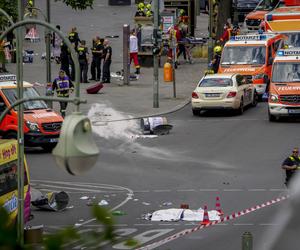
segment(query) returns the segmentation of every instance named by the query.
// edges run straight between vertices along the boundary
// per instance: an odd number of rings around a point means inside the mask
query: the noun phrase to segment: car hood
[[[24,119],[31,122],[40,123],[44,123],[59,122],[63,122],[63,120],[62,116],[50,109],[44,109],[40,110],[30,110],[24,111]]]
[[[278,83],[273,85],[272,86],[271,92],[276,94],[279,95],[300,95],[300,83],[295,83],[283,84]]]
[[[250,65],[225,65],[230,67],[225,67],[220,65],[220,69],[219,67],[221,73],[238,73],[244,75],[255,75],[259,74],[263,72],[264,68],[263,66],[255,67],[254,67]]]
[[[258,10],[260,11],[253,11],[249,13],[246,17],[246,19],[257,19],[264,20],[265,16],[266,13],[267,15],[268,11]]]

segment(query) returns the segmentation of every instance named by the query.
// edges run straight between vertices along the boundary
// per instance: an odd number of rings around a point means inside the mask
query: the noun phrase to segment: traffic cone
[[[219,197],[216,197],[216,201],[215,210],[219,212],[219,215],[224,215],[224,213],[221,208],[220,201]]]
[[[208,212],[207,207],[207,205],[204,206],[204,210],[203,221],[202,220],[201,225],[206,225],[210,223]]]

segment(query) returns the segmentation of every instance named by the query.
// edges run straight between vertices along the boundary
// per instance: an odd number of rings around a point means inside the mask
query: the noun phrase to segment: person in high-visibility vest
[[[220,42],[223,44],[227,42],[230,38],[231,36],[232,30],[231,26],[229,22],[227,22],[224,26],[224,31],[220,39]]]
[[[57,97],[60,97],[69,98],[70,92],[73,92],[74,88],[74,86],[72,82],[68,76],[66,76],[65,72],[62,70],[59,71],[59,76],[54,80],[52,85],[52,89],[53,93],[55,90],[57,93]],[[60,111],[62,116],[65,117],[66,114],[67,102],[60,102]]]
[[[285,159],[281,166],[286,172],[286,180],[285,184],[288,186],[290,182],[296,171],[300,169],[300,163],[299,148],[295,147],[293,150],[291,155]]]
[[[80,65],[80,82],[83,83],[89,83],[87,79],[88,65],[88,49],[86,46],[86,42],[85,40],[81,40],[80,45],[77,49],[79,63]]]

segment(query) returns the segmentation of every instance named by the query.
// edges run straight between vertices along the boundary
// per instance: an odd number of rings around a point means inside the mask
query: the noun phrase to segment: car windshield
[[[292,46],[295,47],[300,47],[300,33],[284,33],[284,35],[286,35],[288,39],[287,40],[287,44]]]
[[[43,101],[27,101],[29,102],[24,102],[24,110],[31,110],[42,109],[46,109],[48,108],[46,103]],[[12,88],[8,89],[3,89],[3,92],[6,97],[10,103],[11,104],[15,103],[17,100],[17,89],[15,88]],[[38,97],[40,96],[36,90],[34,88],[30,87],[22,88],[24,89],[23,96],[24,94],[24,98],[31,98]]]
[[[289,82],[300,82],[300,67],[299,63],[293,62],[276,62],[273,64],[272,81],[273,82],[278,83],[278,82],[282,83]]]
[[[223,51],[221,63],[223,65],[232,65],[237,64],[244,65],[248,64],[255,65],[261,65],[265,64],[266,58],[266,50],[265,46],[259,46],[255,45],[257,46],[226,46]]]
[[[232,86],[232,80],[229,78],[205,78],[199,83],[199,87],[225,87]]]
[[[279,1],[280,0],[269,1],[271,0],[267,1],[269,0],[261,0],[259,4],[257,5],[256,10],[271,10],[275,8]]]

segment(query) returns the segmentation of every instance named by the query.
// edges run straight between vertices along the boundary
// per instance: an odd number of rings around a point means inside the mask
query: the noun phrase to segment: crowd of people
[[[88,49],[86,40],[81,40],[77,31],[76,27],[73,27],[68,35],[68,38],[77,53],[80,66],[80,83],[89,83],[89,81],[100,81],[104,83],[110,83],[110,69],[112,54],[112,49],[108,40],[107,39],[103,39],[98,36],[92,39],[92,48]],[[75,80],[75,70],[74,63],[70,51],[67,46],[62,40],[59,36],[53,33],[51,38],[53,55],[57,63],[61,65],[60,69],[64,71],[71,80]],[[91,77],[92,78],[88,79],[88,74],[89,64],[90,68]],[[92,57],[91,64],[89,56],[91,52]],[[60,29],[59,24],[55,28]]]

